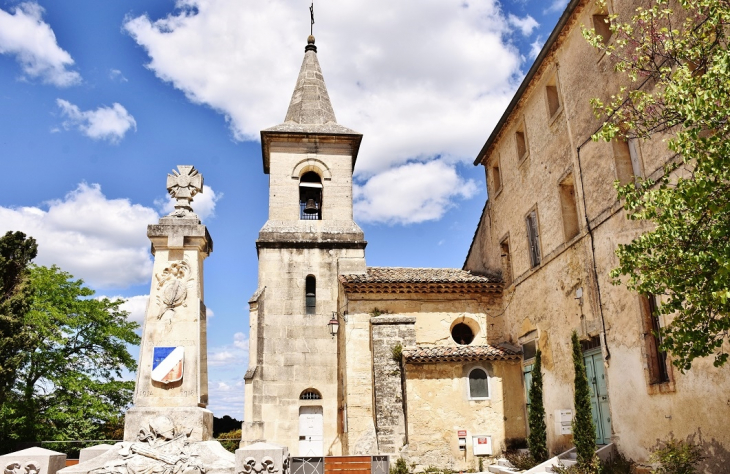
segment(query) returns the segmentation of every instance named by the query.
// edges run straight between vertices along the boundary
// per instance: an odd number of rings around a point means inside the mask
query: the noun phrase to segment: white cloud
[[[553,0],[551,4],[544,12],[545,14],[549,13],[562,12],[565,8],[567,5],[569,0]]]
[[[38,240],[39,250],[35,263],[42,265],[54,264],[96,288],[119,288],[148,282],[153,269],[146,232],[147,225],[157,221],[158,215],[153,209],[132,203],[127,199],[106,199],[98,185],[82,183],[62,199],[47,202],[41,207],[20,207],[12,208],[0,207],[0,232],[21,231]]]
[[[57,99],[57,104],[61,109],[61,113],[66,119],[63,123],[64,129],[76,128],[90,138],[107,140],[113,143],[118,143],[130,128],[136,130],[136,122],[133,116],[119,103],[115,103],[110,107],[100,107],[95,110],[81,111],[79,107],[63,99]]]
[[[529,54],[530,59],[535,59],[539,54],[544,44],[541,37],[539,37],[532,43],[530,44],[531,48]]]
[[[523,36],[530,36],[534,30],[540,25],[536,20],[529,15],[523,18],[520,18],[512,14],[509,14],[508,19],[509,24],[514,27],[520,30]]]
[[[110,69],[109,76],[109,77],[112,81],[127,82],[128,82],[128,79],[124,76],[120,70],[116,69]]]
[[[40,78],[43,82],[62,87],[70,86],[81,82],[80,73],[67,69],[73,65],[74,61],[69,53],[58,46],[54,32],[48,24],[42,21],[43,8],[33,2],[24,2],[15,7],[12,15],[0,8],[0,54],[10,54],[15,56],[26,76],[32,78]]]
[[[196,195],[193,199],[191,206],[195,212],[203,222],[207,219],[215,216],[215,207],[218,201],[223,198],[223,193],[216,193],[209,185],[203,185],[203,192]],[[155,205],[159,210],[161,214],[166,215],[174,210],[175,199],[168,195],[163,198],[155,199]]]
[[[244,393],[242,375],[220,379],[216,378],[210,380],[209,387],[209,402],[208,409],[214,412],[215,416],[220,417],[227,415],[240,420],[243,418],[244,400]]]
[[[414,162],[392,168],[371,178],[363,185],[354,185],[354,207],[356,219],[365,222],[375,222],[411,224],[441,218],[446,211],[455,204],[454,199],[469,199],[475,195],[478,189],[474,180],[465,180],[459,176],[454,167],[441,158],[426,163]]]
[[[234,333],[234,341],[233,343],[236,348],[246,351],[248,351],[249,347],[249,339],[245,334],[241,332]]]
[[[143,323],[149,299],[149,295],[136,295],[138,296],[126,297],[116,297],[112,299],[121,299],[125,302],[120,306],[122,310],[130,312],[129,313],[128,319],[142,324]]]
[[[206,307],[206,319],[208,319],[208,320],[214,317],[215,316],[214,312],[210,307]]]
[[[513,28],[496,0],[475,0],[467,5],[459,0],[357,0],[333,3],[316,12],[315,34],[317,38],[318,56],[339,123],[364,133],[356,170],[360,181],[412,161],[427,162],[448,153],[460,161],[471,162],[506,107],[521,78],[521,57],[517,48],[507,41]],[[191,102],[208,106],[224,115],[236,140],[258,140],[260,130],[282,122],[296,81],[310,20],[305,9],[299,1],[243,2],[235,0],[177,0],[177,9],[161,20],[142,16],[128,18],[123,27],[149,54],[148,66],[158,77],[184,92]],[[533,29],[534,18],[517,19],[519,32]],[[456,173],[455,163],[447,165]]]

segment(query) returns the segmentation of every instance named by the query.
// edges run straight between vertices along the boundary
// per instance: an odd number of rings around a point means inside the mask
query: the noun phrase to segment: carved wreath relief
[[[4,474],[39,474],[40,468],[33,462],[27,462],[24,466],[18,462],[12,462],[4,468]]]
[[[177,260],[170,263],[161,273],[156,275],[158,292],[157,297],[158,306],[160,307],[158,314],[157,319],[161,319],[165,316],[169,316],[170,320],[174,315],[175,309],[181,305],[185,307],[185,301],[187,297],[187,291],[193,279],[190,267],[185,260]]]
[[[156,416],[149,421],[149,429],[142,428],[138,435],[138,441],[130,444],[124,442],[119,451],[120,458],[107,463],[102,467],[89,472],[96,474],[205,474],[206,470],[188,439],[192,430],[180,433],[176,428],[172,420],[166,416]]]

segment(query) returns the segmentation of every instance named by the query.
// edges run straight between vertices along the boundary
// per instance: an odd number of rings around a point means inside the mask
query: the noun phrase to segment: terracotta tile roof
[[[477,275],[465,270],[449,268],[416,268],[394,267],[368,267],[365,274],[348,274],[340,275],[339,280],[348,292],[388,293],[455,293],[500,291],[502,284],[498,278]]]
[[[413,347],[403,349],[403,353],[406,363],[416,364],[421,363],[448,362],[464,362],[486,360],[520,360],[520,353],[509,349],[505,347],[499,347],[488,345],[480,346],[449,346]]]

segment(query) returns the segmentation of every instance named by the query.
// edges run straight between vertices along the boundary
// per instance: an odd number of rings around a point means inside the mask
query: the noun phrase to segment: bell
[[[307,199],[303,212],[306,214],[315,214],[319,212],[319,210],[318,210],[314,199],[310,198],[311,199]]]

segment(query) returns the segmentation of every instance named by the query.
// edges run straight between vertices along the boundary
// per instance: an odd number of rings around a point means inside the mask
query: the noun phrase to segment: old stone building
[[[352,176],[362,135],[337,124],[317,58],[314,38],[310,36],[301,69],[284,123],[261,132],[264,172],[270,176],[269,217],[256,242],[259,259],[259,287],[250,301],[250,365],[245,377],[245,407],[242,445],[263,440],[288,446],[294,455],[309,456],[352,454],[407,454],[412,462],[463,469],[475,465],[474,453],[486,455],[499,450],[507,438],[525,438],[525,417],[519,349],[503,344],[505,332],[499,316],[502,285],[498,277],[478,275],[459,269],[367,268],[365,262],[363,232],[353,220]]]
[[[593,407],[599,443],[614,442],[627,457],[646,461],[649,449],[672,434],[679,439],[694,435],[696,441],[704,440],[718,458],[726,460],[730,439],[727,421],[730,417],[730,381],[726,369],[715,369],[709,360],[697,360],[685,375],[673,368],[669,357],[660,351],[652,330],[669,322],[657,314],[655,298],[642,297],[610,282],[609,271],[619,265],[614,250],[646,230],[644,222],[628,221],[613,186],[615,179],[625,184],[637,176],[657,178],[671,154],[661,139],[608,143],[590,140],[601,124],[594,116],[588,99],[597,97],[606,102],[618,89],[624,77],[614,72],[615,57],[601,54],[581,36],[581,26],[593,27],[611,42],[606,15],[617,14],[622,22],[630,19],[640,1],[608,1],[606,12],[590,0],[572,0],[505,112],[474,162],[485,166],[489,198],[463,269],[477,273],[500,274],[504,285],[502,301],[505,338],[523,349],[522,367],[527,381],[536,346],[543,350],[545,394],[549,448],[556,453],[573,444],[569,434],[560,434],[559,410],[573,409],[570,333],[575,329],[583,340],[585,361],[593,390]]]

